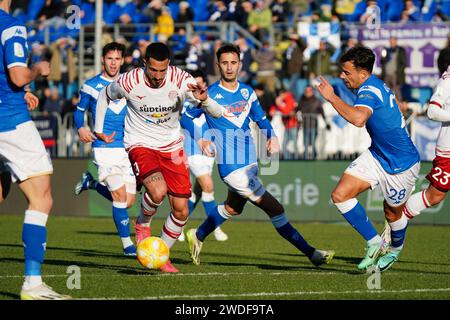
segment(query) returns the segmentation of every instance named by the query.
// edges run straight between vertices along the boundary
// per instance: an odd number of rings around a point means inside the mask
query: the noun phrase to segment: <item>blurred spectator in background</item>
[[[406,52],[404,48],[399,46],[398,47],[397,38],[391,37],[389,41],[390,43],[390,47],[382,49],[381,58],[382,71],[381,76],[382,80],[386,83],[388,87],[392,89],[396,97],[400,101],[402,101],[402,97],[401,88],[405,81],[406,56]]]
[[[288,1],[286,0],[276,0],[271,3],[272,18],[272,22],[275,23],[287,23],[290,13],[290,6]],[[287,26],[283,26],[282,25],[281,30],[285,30]]]
[[[327,44],[326,40],[321,40],[319,44],[319,49],[314,52],[311,56],[308,62],[308,77],[310,81],[311,81],[320,75],[328,77],[332,77],[331,58],[335,50],[331,44]]]
[[[244,1],[239,5],[237,6],[234,20],[243,28],[247,30],[248,28],[248,17],[250,13],[253,9],[253,5],[252,2],[248,1]]]
[[[294,24],[299,20],[300,16],[307,12],[311,1],[307,0],[290,0],[290,6],[292,14],[292,24]]]
[[[279,94],[275,99],[275,104],[270,108],[269,114],[273,117],[277,111],[281,113],[281,114],[285,130],[284,133],[284,138],[283,159],[294,159],[296,156],[296,151],[297,127],[296,108],[297,104],[293,95],[290,91],[285,89],[281,89]]]
[[[438,59],[437,62],[439,71],[439,75],[442,75],[447,69],[447,68],[450,64],[450,32],[447,37],[447,43],[445,47],[439,51]]]
[[[45,100],[42,111],[43,111],[45,115],[51,114],[53,112],[60,114],[62,113],[62,108],[64,101],[60,96],[59,93],[58,89],[54,87],[50,89],[50,93],[49,97]]]
[[[155,26],[154,29],[154,33],[155,33],[157,37],[157,41],[160,42],[167,43],[168,39],[173,35],[174,31],[174,22],[169,9],[167,6],[163,6],[161,10],[161,14],[157,17],[157,21]]]
[[[251,64],[253,60],[251,50],[245,38],[242,37],[237,39],[235,44],[238,46],[241,52],[241,58],[240,56],[241,64],[241,69],[239,73],[239,80],[246,83],[251,83],[253,77],[253,73],[251,70]]]
[[[73,92],[77,91],[75,81],[77,76],[75,60],[75,55],[73,49],[75,45],[75,41],[70,38],[63,37],[60,38],[50,45],[49,52],[51,56],[50,62],[51,68],[50,74],[47,78],[51,87],[57,87],[60,93],[64,99],[69,99]]]
[[[206,66],[206,58],[204,52],[203,53],[202,40],[198,34],[194,34],[191,39],[190,43],[185,47],[184,52],[186,59],[185,61],[186,65],[186,69],[189,71],[202,69],[203,71]]]
[[[180,1],[179,6],[179,10],[176,21],[178,23],[184,23],[188,22],[193,21],[194,17],[194,14],[191,8],[190,7],[189,2],[185,1]]]
[[[276,53],[271,47],[269,42],[263,42],[263,46],[254,54],[254,60],[257,64],[256,81],[266,86],[268,90],[275,94],[277,83],[277,79],[275,76],[275,71]]]
[[[214,7],[213,12],[209,18],[209,21],[212,22],[225,21],[229,20],[229,14],[228,9],[224,1],[218,0],[219,1],[214,1]]]
[[[79,100],[78,93],[74,93],[73,95],[72,93],[71,99],[64,102],[64,104],[62,108],[61,115],[62,119],[64,119],[64,116],[69,113],[73,113],[76,109],[78,105]]]
[[[270,9],[264,0],[256,0],[254,9],[249,13],[247,22],[249,27],[249,31],[261,42],[268,41],[270,30],[272,27],[272,13]]]
[[[294,93],[297,98],[298,96],[296,93],[296,81],[302,76],[303,66],[303,53],[306,48],[306,44],[300,36],[294,33],[289,35],[290,44],[283,55],[283,60],[282,71],[284,79],[283,78],[283,83],[286,89]]]
[[[152,0],[143,11],[144,16],[148,18],[150,23],[156,23],[158,18],[161,14],[163,6],[163,2],[160,0]]]
[[[319,115],[321,115],[326,124],[327,131],[330,129],[330,125],[327,121],[324,113],[322,101],[315,96],[313,87],[308,85],[305,89],[304,93],[298,103],[297,112],[297,118],[301,119],[303,128],[303,136],[305,151],[304,158],[310,160],[315,159],[317,155],[316,148],[316,141],[318,133],[318,123],[317,119]]]
[[[255,92],[257,96],[261,106],[266,115],[266,116],[271,122],[272,116],[270,112],[271,107],[275,105],[275,97],[273,93],[265,89],[265,86],[262,84],[257,84],[254,88]]]
[[[218,63],[217,58],[215,53],[222,45],[222,41],[220,40],[216,40],[209,50],[210,51],[205,54],[206,64],[206,69],[207,83],[212,84],[219,80],[220,78],[220,74],[219,69],[217,63]]]

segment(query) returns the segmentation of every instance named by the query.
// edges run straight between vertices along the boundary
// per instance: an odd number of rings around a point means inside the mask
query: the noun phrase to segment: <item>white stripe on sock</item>
[[[30,224],[34,225],[43,226],[45,227],[48,219],[48,214],[33,210],[26,210],[25,213],[24,224]]]
[[[389,222],[392,232],[393,231],[403,230],[407,226],[408,222],[408,220],[407,218],[403,213],[401,217],[399,220],[393,222]]]
[[[203,202],[209,202],[214,201],[214,192],[208,193],[206,192],[202,192],[202,194],[201,198]]]
[[[126,209],[127,207],[127,202],[119,202],[113,201],[113,207],[115,207],[121,209]]]
[[[353,198],[346,201],[339,203],[335,203],[336,206],[341,213],[344,214],[348,212],[354,208],[357,205],[358,201],[356,198]]]
[[[226,210],[224,205],[218,205],[217,208],[219,215],[223,217],[223,218],[228,220],[229,219],[233,216],[227,212],[229,211]]]

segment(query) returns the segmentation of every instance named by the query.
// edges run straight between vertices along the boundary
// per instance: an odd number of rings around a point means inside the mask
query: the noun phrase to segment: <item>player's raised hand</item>
[[[24,98],[27,104],[28,110],[31,111],[35,110],[39,104],[39,100],[37,96],[36,96],[30,92],[26,92]]]
[[[199,85],[201,84],[187,84],[188,88],[192,93],[195,98],[201,101],[203,101],[207,100],[208,96],[207,91],[207,85],[205,84]]]
[[[199,138],[198,144],[199,144],[203,154],[210,157],[214,157],[215,155],[215,146],[213,142],[209,140],[206,140],[202,138],[200,140]]]
[[[90,143],[97,139],[97,137],[87,128],[83,127],[79,129],[78,130],[80,141],[82,141],[84,143]]]
[[[271,137],[267,142],[267,150],[269,154],[271,154],[278,153],[280,150],[280,145],[277,137]]]
[[[320,93],[327,101],[331,100],[334,95],[334,90],[330,83],[327,81],[325,77],[321,76],[319,78],[320,82],[315,85],[315,86]]]

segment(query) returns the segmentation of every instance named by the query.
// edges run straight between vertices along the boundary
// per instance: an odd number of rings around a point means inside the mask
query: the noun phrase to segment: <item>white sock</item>
[[[24,290],[28,290],[36,287],[42,284],[42,279],[41,275],[33,275],[29,276],[25,276],[25,280],[22,287]]]
[[[414,194],[408,199],[408,200],[403,210],[403,212],[407,219],[409,220],[419,215],[424,210],[430,206],[429,202],[426,196],[425,190],[422,191]]]
[[[156,214],[157,208],[161,205],[159,204],[155,204],[151,199],[149,195],[145,192],[142,195],[141,204],[141,208],[138,223],[144,226],[149,227],[151,223],[152,217]]]
[[[373,245],[381,242],[382,241],[382,237],[381,239],[380,235],[377,234],[376,236],[371,239],[367,241],[369,245]]]
[[[121,239],[123,246],[124,249],[132,245],[133,245],[133,243],[130,237],[121,237]]]
[[[164,225],[163,228],[161,235],[161,239],[165,241],[169,248],[171,248],[176,241],[180,235],[184,227],[188,220],[182,221],[175,218],[172,212],[171,212]]]
[[[209,202],[214,201],[214,192],[208,193],[206,192],[202,192],[202,194],[201,198],[203,202]]]

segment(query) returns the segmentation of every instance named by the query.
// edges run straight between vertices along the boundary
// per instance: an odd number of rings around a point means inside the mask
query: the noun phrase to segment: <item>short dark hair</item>
[[[156,42],[149,44],[146,49],[145,56],[145,61],[147,61],[151,58],[152,58],[158,61],[163,61],[169,59],[170,59],[170,51],[169,47],[165,44],[160,42]]]
[[[216,55],[217,60],[219,61],[222,54],[227,53],[236,53],[240,59],[240,56],[241,52],[239,48],[239,47],[233,44],[228,43],[223,45],[217,50]]]
[[[114,51],[120,51],[123,58],[126,49],[124,45],[117,42],[112,42],[107,44],[103,47],[102,54],[102,56],[105,57],[109,52]]]
[[[352,62],[356,69],[363,69],[371,73],[372,73],[373,68],[375,60],[375,55],[372,50],[366,47],[362,46],[355,46],[342,55],[340,59],[341,64],[348,62]]]
[[[192,70],[194,71],[189,71],[189,72],[193,78],[201,77],[206,84],[207,80],[204,72],[200,70]]]

